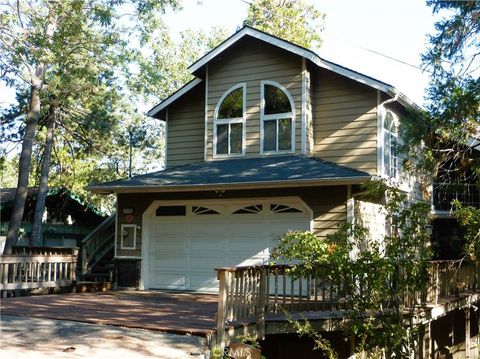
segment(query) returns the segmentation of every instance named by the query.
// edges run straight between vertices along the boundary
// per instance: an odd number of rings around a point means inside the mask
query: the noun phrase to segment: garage
[[[276,199],[267,199],[199,201],[189,202],[154,201],[144,214],[143,254],[143,278],[144,288],[157,289],[190,290],[201,292],[214,292],[219,289],[214,268],[226,266],[267,264],[278,236],[289,230],[310,230],[312,215],[310,209],[298,198],[282,198]]]

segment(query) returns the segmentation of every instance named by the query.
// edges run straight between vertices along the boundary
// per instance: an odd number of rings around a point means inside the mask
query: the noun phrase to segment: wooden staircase
[[[113,265],[114,251],[115,229],[115,213],[106,219],[83,239],[81,243],[81,261],[80,276],[83,281],[102,282],[112,282],[114,263]]]

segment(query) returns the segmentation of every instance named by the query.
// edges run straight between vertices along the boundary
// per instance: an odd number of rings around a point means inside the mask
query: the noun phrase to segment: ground
[[[2,314],[0,322],[0,358],[36,359],[77,358],[101,359],[110,358],[127,358],[131,359],[152,357],[169,359],[192,358],[204,358],[205,349],[204,345],[205,339],[197,336],[171,334],[163,332],[95,324],[90,324],[71,321],[15,316]]]

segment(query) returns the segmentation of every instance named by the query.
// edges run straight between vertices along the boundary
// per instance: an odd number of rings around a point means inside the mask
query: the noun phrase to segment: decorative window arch
[[[213,152],[214,156],[242,156],[245,154],[246,118],[246,83],[241,83],[232,87],[224,93],[218,102],[214,114],[214,124],[213,128],[214,134]]]
[[[295,148],[295,105],[292,97],[287,89],[275,81],[262,81],[261,84],[261,137],[260,150],[262,154],[279,153],[285,153],[294,152]]]
[[[398,164],[398,141],[399,143],[398,134],[398,118],[393,112],[389,110],[384,111],[382,131],[383,133],[383,175],[393,178],[397,178],[399,169]]]

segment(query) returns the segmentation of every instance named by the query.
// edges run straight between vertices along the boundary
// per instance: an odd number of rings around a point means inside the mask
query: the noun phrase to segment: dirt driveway
[[[25,317],[6,315],[0,315],[0,358],[23,359],[29,358],[36,359],[77,358],[102,359],[109,358],[121,359],[126,358],[130,359],[155,357],[168,359],[193,358],[205,358],[205,338],[191,335],[180,335],[148,330],[136,329],[105,325],[81,323],[72,321]]]

